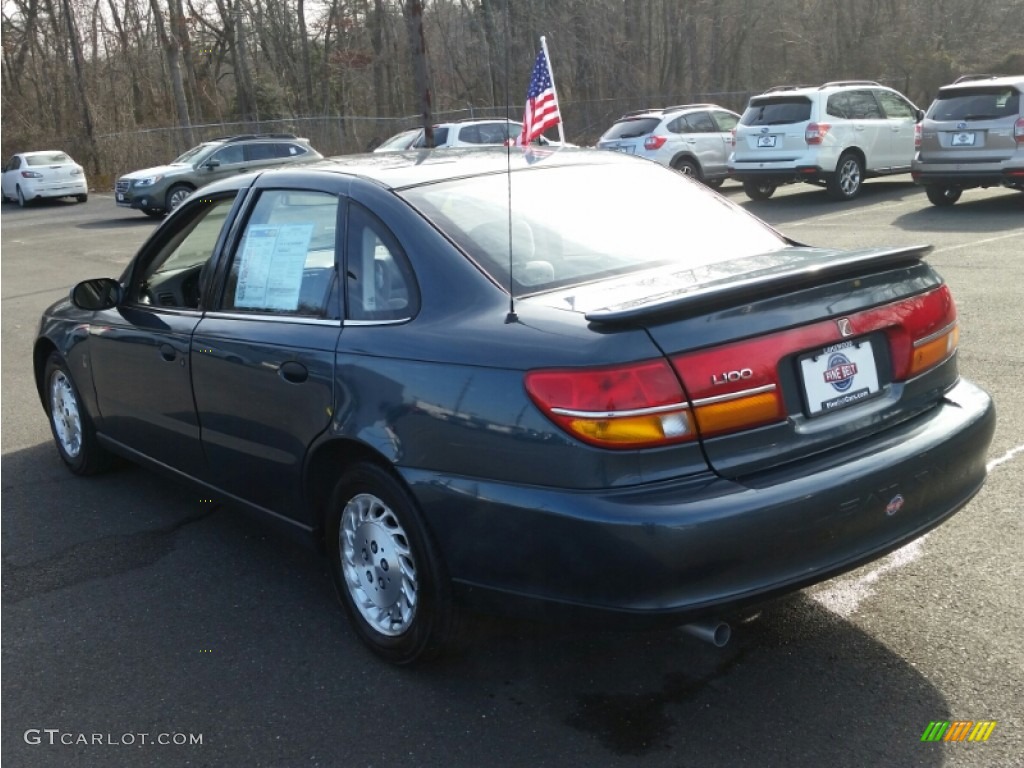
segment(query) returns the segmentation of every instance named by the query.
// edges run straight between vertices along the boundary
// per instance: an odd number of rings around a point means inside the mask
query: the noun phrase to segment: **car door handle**
[[[167,361],[174,361],[177,355],[176,350],[171,345],[164,343],[159,346],[159,351],[162,358]]]
[[[306,367],[300,363],[293,361],[289,361],[282,364],[279,369],[280,375],[287,381],[294,383],[300,383],[304,381],[308,378],[308,371]]]

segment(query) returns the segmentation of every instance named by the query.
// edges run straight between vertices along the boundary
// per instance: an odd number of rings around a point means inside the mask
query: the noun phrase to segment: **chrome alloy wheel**
[[[860,165],[856,158],[852,157],[848,157],[843,162],[838,172],[838,180],[839,186],[844,196],[851,197],[857,193],[861,183],[861,172]]]
[[[82,420],[76,395],[69,379],[63,371],[58,370],[53,375],[50,382],[50,415],[56,435],[65,454],[72,459],[77,458],[82,448]]]
[[[390,637],[398,636],[410,627],[416,615],[419,583],[408,537],[393,511],[379,497],[366,493],[352,497],[342,512],[338,543],[345,585],[354,604],[363,618],[375,631]]]

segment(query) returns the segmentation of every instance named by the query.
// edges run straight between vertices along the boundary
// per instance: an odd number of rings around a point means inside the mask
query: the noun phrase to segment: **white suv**
[[[434,148],[494,146],[501,146],[515,141],[522,133],[522,123],[502,118],[470,119],[433,125]],[[373,150],[377,152],[400,151],[425,148],[425,141],[423,128],[404,131],[386,140]],[[556,145],[542,136],[539,143],[546,145]]]
[[[830,195],[837,200],[850,200],[860,192],[862,181],[869,177],[909,172],[915,152],[915,128],[924,113],[902,94],[872,81],[837,81],[818,86],[784,86],[773,88],[751,99],[735,131],[733,152],[729,162],[729,175],[743,183],[745,192],[753,200],[769,199],[779,184],[801,181],[826,186]]]

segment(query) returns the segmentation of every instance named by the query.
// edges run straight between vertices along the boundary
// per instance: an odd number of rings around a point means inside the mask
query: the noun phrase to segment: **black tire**
[[[171,187],[168,191],[166,197],[166,203],[165,208],[168,213],[171,212],[179,206],[195,189],[185,184],[179,184]]]
[[[699,181],[703,178],[699,168],[696,163],[691,160],[684,158],[673,161],[672,168],[683,175]]]
[[[76,195],[76,199],[78,203],[86,203],[88,200],[88,194],[79,194],[81,195]]]
[[[95,429],[68,368],[61,356],[55,352],[48,357],[44,377],[44,401],[56,447],[62,460],[74,474],[85,476],[95,474],[108,468],[113,457],[97,442]]]
[[[744,191],[749,198],[756,201],[761,201],[769,199],[774,193],[778,187],[775,184],[762,181],[743,181],[743,187]]]
[[[862,162],[855,152],[846,152],[840,157],[835,170],[829,177],[827,181],[827,191],[833,199],[841,201],[850,200],[856,197],[860,192],[863,180],[864,171]]]
[[[350,620],[360,638],[373,652],[392,663],[403,665],[434,657],[451,645],[456,630],[456,612],[447,575],[415,503],[409,493],[393,475],[374,464],[362,463],[351,467],[337,483],[330,500],[325,529],[325,540],[336,590]]]
[[[162,218],[166,215],[164,210],[159,209],[144,209],[143,213],[152,218]]]
[[[23,208],[27,207],[29,205],[29,201],[25,198],[20,186],[21,185],[16,185],[16,200],[19,206]]]
[[[926,187],[926,194],[929,200],[934,206],[945,207],[951,206],[958,201],[962,193],[962,189],[957,187],[949,186],[930,185]]]
[[[704,179],[703,183],[710,188],[715,189],[720,189],[724,182],[724,179],[720,179],[708,180]]]

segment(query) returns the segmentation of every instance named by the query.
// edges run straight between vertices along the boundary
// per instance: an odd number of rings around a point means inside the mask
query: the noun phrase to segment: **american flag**
[[[542,134],[546,129],[558,125],[561,121],[558,104],[556,99],[552,75],[543,47],[538,54],[532,74],[527,94],[527,101],[524,114],[522,133],[517,141],[517,145],[528,145]]]

